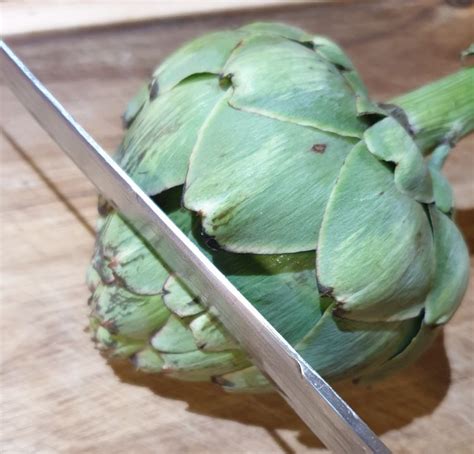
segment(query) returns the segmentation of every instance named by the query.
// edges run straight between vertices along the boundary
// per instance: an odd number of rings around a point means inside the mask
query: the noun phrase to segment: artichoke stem
[[[404,123],[414,135],[416,142],[425,155],[429,154],[439,145],[445,143],[452,146],[465,135],[474,130],[474,67],[464,68],[453,74],[393,99],[389,102],[402,110]]]

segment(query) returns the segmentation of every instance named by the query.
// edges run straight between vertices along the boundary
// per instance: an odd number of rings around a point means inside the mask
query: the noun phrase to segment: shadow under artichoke
[[[444,345],[443,333],[441,333],[427,352],[414,364],[398,374],[369,386],[356,384],[348,381],[336,384],[335,389],[372,429],[378,435],[403,427],[418,418],[430,415],[444,399],[450,384],[450,368]],[[129,361],[118,362],[116,360],[109,363],[118,378],[124,383],[147,387],[155,394],[165,398],[185,401],[188,405],[188,411],[216,418],[233,420],[240,423],[265,428],[280,446],[283,452],[290,453],[295,452],[278,436],[277,429],[291,430],[297,432],[299,441],[307,447],[322,448],[322,444],[278,394],[230,394],[223,391],[217,386],[210,383],[191,382],[185,383],[158,375],[152,375],[134,370]]]

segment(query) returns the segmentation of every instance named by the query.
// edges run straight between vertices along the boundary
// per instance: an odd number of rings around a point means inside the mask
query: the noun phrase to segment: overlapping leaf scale
[[[119,162],[150,195],[183,184],[191,155],[184,197],[185,206],[201,214],[205,233],[226,249],[247,254],[205,250],[208,256],[273,325],[286,337],[320,373],[330,379],[366,374],[379,367],[381,376],[416,358],[438,331],[430,325],[447,322],[465,291],[467,254],[460,233],[448,217],[430,207],[433,233],[420,201],[431,202],[427,181],[432,181],[416,154],[382,143],[376,127],[364,135],[369,147],[359,144],[348,154],[368,125],[362,114],[384,114],[368,97],[364,86],[344,53],[330,41],[278,24],[254,24],[234,32],[220,33],[189,45],[166,61],[154,75],[153,97],[143,88],[129,106],[124,118],[131,127],[118,156]],[[121,238],[134,232],[116,215],[108,216],[102,226],[97,251],[94,267],[88,273],[96,338],[122,356],[132,356],[137,367],[190,380],[214,379],[228,390],[262,390],[270,384],[246,358],[220,324],[173,275],[160,276],[152,289],[146,287],[149,275],[136,280],[124,270],[137,265],[147,270],[147,257],[134,258],[133,240]],[[191,214],[178,207],[179,187],[167,192],[156,202],[204,249],[204,241],[195,226],[191,232]],[[317,268],[322,290],[335,298],[337,303],[320,300],[315,278],[315,250],[320,229]],[[433,176],[435,200],[448,213],[446,196]],[[222,84],[210,72],[231,81],[230,88]],[[395,178],[391,169],[381,161],[396,163]],[[117,262],[116,248],[126,250]],[[332,190],[346,158],[337,186]],[[277,225],[285,225],[286,234]],[[147,333],[146,340],[137,333]]]
[[[243,353],[227,337],[221,327],[208,327],[201,316],[205,310],[199,303],[172,275],[168,275],[159,293],[151,295],[133,293],[127,289],[128,274],[106,285],[102,282],[96,270],[92,268],[89,272],[89,284],[94,290],[91,300],[91,326],[100,348],[108,350],[113,356],[130,357],[137,368],[155,372],[162,372],[185,379],[192,380],[211,379],[215,374],[234,370],[237,364],[244,368],[250,364]],[[128,245],[123,240],[124,235],[133,238],[136,233],[113,212],[98,236],[108,246],[116,240],[121,251]],[[154,264],[160,270],[160,263],[151,251],[142,242],[140,250],[143,260]],[[170,214],[174,221],[184,225],[183,218],[192,216],[178,207]],[[204,350],[206,340],[210,342],[211,352]],[[172,303],[165,304],[165,299],[172,298]],[[222,332],[219,338],[215,334],[219,328]],[[112,220],[114,225],[109,229]],[[152,278],[149,274],[146,280]]]
[[[367,126],[366,120],[358,116],[355,93],[335,65],[318,55],[312,48],[282,37],[260,35],[245,38],[242,43],[231,55],[223,70],[223,76],[231,79],[234,91],[229,103],[235,108],[320,129],[349,137],[360,137]]]
[[[227,250],[242,253],[271,254],[312,250],[316,248],[320,223],[328,198],[341,166],[355,140],[304,126],[234,109],[223,98],[203,127],[191,158],[183,200],[186,207],[200,214],[204,231]]]
[[[232,339],[221,323],[218,318],[209,311],[194,318],[189,324],[189,328],[196,343],[200,350],[208,352],[219,351],[224,351],[239,348],[237,343]]]
[[[261,255],[257,254],[236,254],[222,250],[212,250],[206,245],[207,238],[201,235],[199,222],[195,222],[189,236],[211,260],[275,328],[291,343],[298,341],[321,317],[321,308],[316,281],[314,276],[315,256],[315,251],[290,254]],[[175,197],[175,210],[179,205],[179,200],[176,193],[169,198]]]
[[[119,293],[122,298],[109,298],[106,305],[93,304],[93,316],[99,320],[104,327],[111,330],[110,336],[126,336],[136,331],[136,318],[131,318],[132,326],[117,324],[104,317],[104,312],[125,313],[126,304],[133,305],[142,298],[146,301],[155,301],[168,315],[152,333],[146,329],[152,350],[145,344],[140,349],[133,347],[134,361],[137,366],[157,370],[163,368],[171,374],[183,375],[187,379],[198,379],[204,375],[228,373],[233,370],[236,354],[242,364],[244,354],[238,353],[237,346],[214,316],[207,312],[174,276],[168,275],[159,294],[153,296],[135,295],[126,290],[116,286],[117,282],[101,287],[114,294]],[[271,256],[245,256],[219,251],[206,250],[207,254],[215,263],[278,330],[291,342],[299,341],[321,316],[318,293],[314,276],[314,252]],[[162,194],[156,200],[177,224],[196,242],[204,247],[203,239],[196,227],[192,233],[189,227],[192,213],[179,207],[180,187]],[[107,221],[98,236],[101,243],[128,248],[128,243],[121,237],[134,238],[134,231],[115,214],[108,214],[117,226],[109,229]],[[141,254],[152,256],[143,260],[158,261],[153,253],[141,242]],[[91,286],[96,285],[98,273],[94,269],[90,273]],[[117,284],[127,286],[128,274],[122,274],[122,279]],[[218,364],[217,358],[223,359],[224,365],[217,365],[213,372],[211,364]],[[203,361],[203,371],[198,371],[197,361]],[[206,360],[204,354],[210,354],[213,359]],[[230,364],[233,368],[225,369],[225,364]],[[142,242],[141,238],[136,236],[135,241]],[[215,356],[216,352],[225,356]],[[153,266],[159,267],[160,261]],[[189,365],[190,371],[184,371]],[[119,345],[115,339],[117,350]],[[128,320],[125,316],[120,319]]]
[[[137,294],[150,295],[161,293],[164,284],[170,273],[155,253],[139,234],[134,231],[121,217],[117,212],[108,215],[103,227],[98,235],[95,255],[93,259],[93,265],[103,282],[109,284],[116,283]]]
[[[219,352],[204,352],[200,350],[184,353],[166,353],[160,355],[163,360],[163,365],[161,371],[169,376],[188,381],[201,381],[212,380],[214,377],[250,366],[251,364],[244,352],[238,350]]]
[[[399,370],[414,362],[432,343],[441,330],[441,326],[449,321],[461,302],[467,288],[470,266],[468,250],[459,230],[452,220],[434,206],[430,206],[429,212],[433,230],[436,264],[435,273],[432,286],[425,300],[423,319],[418,333],[413,337],[408,345],[399,354],[395,355],[365,377],[364,381],[378,380]]]
[[[274,389],[270,381],[254,366],[250,366],[245,368],[222,375],[214,378],[214,381],[224,388],[227,392],[242,392],[255,393],[268,392]]]
[[[161,95],[154,99],[147,101],[127,132],[116,158],[120,165],[146,193],[153,195],[183,183],[186,173],[190,154],[196,140],[197,134],[205,119],[216,103],[225,93],[219,86],[217,76],[209,75],[196,75],[180,84],[170,91]]]
[[[168,308],[171,311],[180,317],[187,317],[196,315],[203,312],[205,310],[199,303],[197,299],[174,275],[170,275],[163,286],[163,302]]]
[[[366,130],[364,134],[364,140],[369,151],[375,156],[384,161],[395,164],[394,175],[394,180],[397,187],[400,191],[423,203],[431,203],[434,201],[431,175],[428,168],[418,147],[413,139],[403,127],[393,117],[387,117]]]
[[[135,96],[130,100],[124,113],[122,117],[124,127],[128,128],[132,123],[138,114],[149,99],[150,93],[149,88],[149,84],[147,83],[141,86]]]
[[[417,318],[392,322],[370,322],[350,320],[341,318],[334,314],[335,304],[334,302],[325,312],[321,319],[306,335],[302,340],[295,345],[296,349],[310,365],[328,380],[336,380],[363,375],[366,371],[378,366],[402,350],[412,337],[417,333],[420,322]]]
[[[170,315],[165,324],[151,337],[150,342],[153,347],[154,348],[161,353],[185,353],[197,350],[197,346],[194,340],[192,333],[189,329],[186,321],[174,315]]]
[[[303,43],[311,42],[312,36],[300,28],[277,22],[254,22],[239,28],[238,30],[246,33],[246,36],[260,34],[275,35]]]
[[[177,85],[178,83],[192,75],[205,73],[217,75],[221,72],[224,65],[232,51],[246,34],[238,29],[234,31],[220,31],[208,34],[193,40],[181,47],[162,62],[162,64],[153,72],[153,78],[157,80],[160,93],[165,93]]]
[[[437,325],[447,323],[454,314],[467,290],[470,268],[469,252],[461,233],[455,223],[446,215],[433,206],[430,206],[429,211],[433,230],[436,266],[432,287],[425,300],[425,323],[429,325]]]
[[[400,353],[395,355],[387,361],[372,370],[361,378],[361,383],[368,383],[382,379],[406,367],[419,358],[421,354],[429,348],[441,330],[440,326],[427,325],[424,321],[417,334],[412,339],[410,343]]]
[[[323,36],[314,36],[312,41],[315,52],[320,56],[335,65],[351,88],[355,96],[356,109],[359,116],[370,115],[386,116],[386,112],[370,99],[366,87],[354,67],[351,61],[345,53],[337,44]]]
[[[306,333],[302,339],[294,344],[295,348],[314,369],[330,382],[346,378],[363,377],[367,374],[371,374],[394,357],[404,357],[412,347],[412,343],[416,336],[421,336],[419,331],[422,316],[400,321],[390,322],[364,322],[340,318],[334,314],[335,303],[330,303],[319,321]],[[247,368],[218,377],[217,382],[229,392],[263,392],[271,388],[271,383],[254,367]]]
[[[223,251],[217,251],[208,255],[212,261],[257,309],[288,342],[294,343],[301,339],[314,325],[320,318],[322,313],[314,273],[314,253],[305,253],[281,255],[250,255],[234,254]]]
[[[279,38],[283,42],[289,42],[304,48],[288,39],[311,39],[308,35],[298,29],[280,24],[262,24],[256,23],[235,31],[217,32],[192,41],[170,56],[155,72],[149,87],[143,86],[129,104],[124,115],[124,123],[130,127],[117,156],[118,162],[147,193],[154,194],[183,183],[188,159],[198,131],[205,119],[216,103],[224,94],[219,85],[217,75],[221,74],[228,59],[245,40],[254,36]]]
[[[117,334],[131,339],[140,340],[147,340],[151,334],[164,324],[171,313],[161,301],[161,295],[151,295],[147,296],[134,294],[121,287],[113,285],[99,285],[96,289],[92,296],[92,301],[93,317],[99,321],[101,326],[105,328],[112,334]]]
[[[302,30],[298,28],[279,23],[268,23],[256,22],[235,30],[214,32],[188,42],[167,58],[163,62],[154,72],[153,78],[157,80],[160,92],[166,92],[191,75],[205,73],[220,74],[227,60],[235,48],[239,46],[242,40],[247,37],[257,35],[275,35],[298,41],[310,41],[312,37]]]
[[[453,209],[454,201],[452,187],[442,172],[442,168],[452,147],[450,143],[442,143],[435,148],[429,159],[428,166],[431,176],[433,187],[434,200],[438,209],[447,214],[452,213]]]
[[[109,356],[126,359],[134,355],[144,348],[145,341],[133,339],[116,334],[112,334],[109,330],[99,324],[97,320],[95,320],[94,334],[94,338],[99,349],[100,350],[106,352]]]
[[[341,171],[338,182],[330,197],[321,228],[317,259],[317,273],[321,288],[332,295],[339,303],[339,310],[347,318],[365,321],[379,321],[400,320],[416,317],[424,307],[424,301],[431,287],[435,269],[433,238],[429,221],[423,205],[400,191],[394,181],[392,169],[372,155],[362,141],[352,150]]]

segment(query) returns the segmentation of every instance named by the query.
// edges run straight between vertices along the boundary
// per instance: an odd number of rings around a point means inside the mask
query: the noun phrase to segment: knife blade
[[[92,183],[150,243],[165,261],[201,300],[205,305],[214,307],[227,330],[233,335],[259,368],[269,377],[281,394],[301,418],[329,449],[338,453],[390,453],[388,449],[359,417],[317,373],[182,232],[73,118],[5,43],[0,41],[0,60],[2,72],[11,89],[44,129],[69,156]]]

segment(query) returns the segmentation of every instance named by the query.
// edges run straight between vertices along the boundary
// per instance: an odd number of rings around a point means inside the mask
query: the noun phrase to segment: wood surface
[[[226,11],[277,6],[290,3],[318,3],[322,1],[330,2],[342,0],[124,0],[120,1],[109,0],[3,0],[0,5],[2,16],[0,23],[0,30],[3,36],[8,36],[34,32],[40,32],[119,23],[133,22],[139,20],[148,20],[153,18],[174,17],[181,15],[203,14],[207,12]]]
[[[278,395],[227,395],[211,384],[188,384],[135,372],[128,364],[109,365],[96,351],[85,330],[88,294],[83,277],[92,250],[96,200],[94,189],[2,84],[1,95],[1,264],[1,397],[0,452],[4,454],[54,453],[320,453],[326,450]],[[458,69],[457,53],[472,41],[473,8],[455,8],[433,0],[399,2],[395,0],[342,5],[315,5],[229,15],[211,15],[89,31],[25,37],[10,42],[15,50],[78,120],[107,149],[114,150],[122,136],[120,116],[126,102],[163,56],[187,39],[204,32],[264,19],[288,22],[334,38],[348,50],[376,99],[383,100]],[[472,453],[474,440],[474,363],[473,358],[474,286],[472,280],[463,305],[431,349],[414,366],[369,388],[349,383],[338,384],[336,389],[395,453]],[[458,207],[457,219],[473,252],[474,248],[473,138],[460,142],[446,166],[446,172],[454,186]]]

